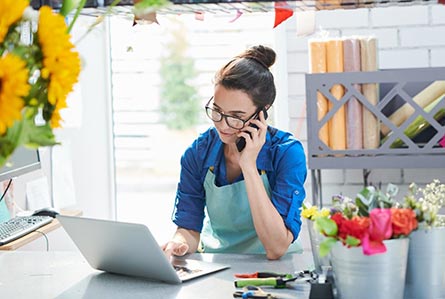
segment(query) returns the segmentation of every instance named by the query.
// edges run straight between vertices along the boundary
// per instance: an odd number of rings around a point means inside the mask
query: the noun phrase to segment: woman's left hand
[[[253,119],[249,121],[249,125],[243,128],[243,130],[238,133],[238,137],[244,137],[246,140],[246,146],[240,154],[240,158],[239,162],[242,169],[246,167],[253,166],[256,168],[256,160],[259,153],[266,140],[267,128],[268,126],[264,117],[264,112],[260,110],[259,115],[259,119]],[[258,128],[250,126],[250,124],[255,124]]]

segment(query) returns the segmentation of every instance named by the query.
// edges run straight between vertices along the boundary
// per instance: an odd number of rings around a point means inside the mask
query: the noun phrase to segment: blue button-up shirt
[[[257,168],[266,172],[272,192],[271,201],[283,219],[286,226],[293,234],[295,240],[298,236],[301,228],[300,209],[305,196],[304,184],[307,173],[305,153],[300,142],[289,133],[274,129],[268,131],[265,143],[257,158]],[[216,179],[216,185],[221,186],[230,184],[227,179],[223,145],[215,128],[212,127],[198,137],[186,151],[181,158],[181,169],[180,180],[177,190],[175,208],[172,218],[173,222],[180,227],[200,232],[203,226],[204,212],[206,197],[204,187],[204,180],[208,170],[212,166]],[[242,175],[235,180],[235,183],[244,179]]]

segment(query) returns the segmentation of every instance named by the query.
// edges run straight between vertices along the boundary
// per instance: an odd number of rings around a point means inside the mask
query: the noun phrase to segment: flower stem
[[[86,3],[86,0],[81,0],[78,6],[77,7],[75,14],[72,21],[71,22],[68,27],[67,32],[70,33],[72,29],[72,28],[75,23],[77,19],[80,14],[81,11]]]

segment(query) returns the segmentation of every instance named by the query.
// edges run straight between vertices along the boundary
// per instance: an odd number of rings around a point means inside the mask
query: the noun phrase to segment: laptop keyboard
[[[0,223],[0,245],[4,245],[29,233],[51,222],[54,218],[47,216],[26,216],[24,217],[17,217],[10,219],[6,222]]]

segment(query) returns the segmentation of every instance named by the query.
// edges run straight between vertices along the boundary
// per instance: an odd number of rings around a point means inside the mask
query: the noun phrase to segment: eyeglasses
[[[224,118],[228,126],[234,129],[240,130],[240,129],[244,128],[245,124],[255,116],[257,115],[259,111],[258,110],[251,116],[246,120],[241,119],[241,118],[229,115],[224,114],[217,110],[210,107],[209,105],[212,100],[214,100],[212,96],[205,107],[207,116],[213,121],[216,122],[220,122]]]

